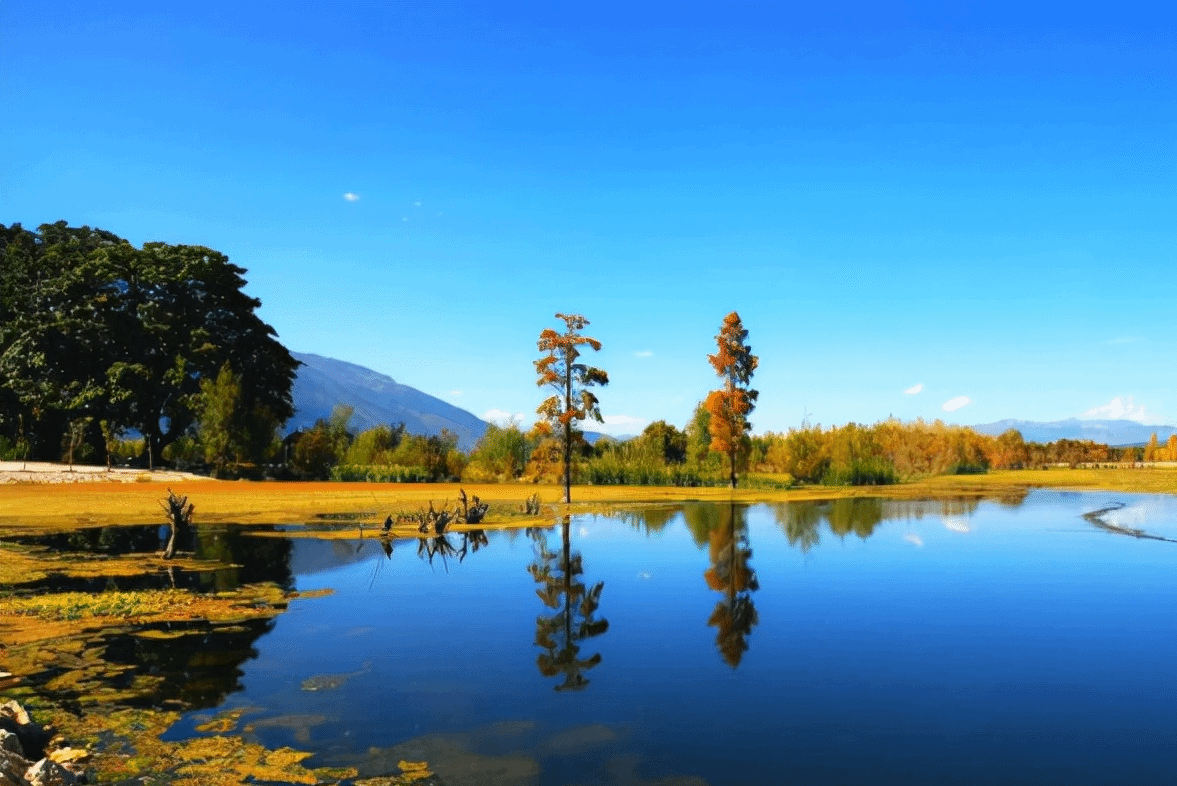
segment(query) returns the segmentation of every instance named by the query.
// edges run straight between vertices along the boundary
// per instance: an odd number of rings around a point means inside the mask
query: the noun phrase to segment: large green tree
[[[298,363],[277,340],[274,330],[255,314],[261,302],[243,293],[245,270],[230,263],[225,254],[200,246],[147,243],[140,249],[110,233],[58,222],[33,232],[16,225],[0,228],[0,388],[20,402],[18,416],[35,422],[41,454],[60,439],[64,424],[86,415],[137,430],[144,436],[146,460],[152,465],[165,446],[192,429],[198,417],[201,381],[215,378],[226,364],[239,381],[239,404],[258,433],[240,435],[245,445],[268,444],[274,429],[294,412],[290,393]]]
[[[97,316],[107,295],[101,282],[92,279],[85,260],[102,250],[125,242],[110,233],[85,227],[72,229],[62,222],[31,232],[16,224],[10,227],[0,225],[0,389],[5,405],[0,411],[0,428],[5,436],[29,443],[31,457],[56,459],[69,422],[102,407],[105,399],[103,358],[108,354],[109,334]]]
[[[537,409],[537,413],[544,416],[561,442],[563,466],[564,503],[570,503],[571,470],[575,428],[577,422],[590,418],[603,422],[597,398],[590,387],[607,385],[609,380],[605,371],[577,361],[581,354],[581,348],[587,346],[598,352],[602,345],[597,339],[581,335],[580,331],[590,323],[586,318],[577,314],[569,315],[558,313],[554,316],[565,322],[566,330],[562,334],[551,328],[543,329],[537,342],[538,349],[545,354],[534,363],[538,376],[536,385],[553,387],[558,392],[544,401]]]

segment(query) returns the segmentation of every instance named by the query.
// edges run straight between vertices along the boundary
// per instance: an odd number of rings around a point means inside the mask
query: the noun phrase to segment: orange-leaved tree
[[[749,387],[751,378],[759,362],[746,342],[748,331],[744,328],[737,312],[733,311],[725,317],[717,338],[717,354],[707,356],[718,376],[723,379],[723,387],[710,393],[703,404],[710,415],[709,430],[711,437],[711,449],[727,455],[729,459],[731,488],[737,487],[737,470],[739,454],[751,426],[747,419],[754,407],[759,392]]]
[[[564,503],[570,502],[572,452],[574,441],[574,422],[591,418],[603,423],[597,397],[588,389],[595,385],[607,385],[609,380],[605,371],[576,361],[581,356],[580,347],[587,346],[598,352],[602,344],[594,338],[581,335],[579,331],[590,323],[586,318],[578,314],[569,315],[558,313],[554,316],[566,323],[564,334],[548,327],[542,331],[537,342],[538,349],[546,354],[534,363],[538,375],[537,386],[549,385],[559,391],[543,402],[536,411],[550,422],[561,443],[563,458]]]

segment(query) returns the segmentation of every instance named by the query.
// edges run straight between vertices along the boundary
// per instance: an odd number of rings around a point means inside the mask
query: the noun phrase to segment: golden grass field
[[[573,486],[571,507],[558,504],[562,494],[559,486],[516,483],[490,484],[383,484],[373,483],[212,481],[204,479],[162,483],[12,483],[0,485],[0,537],[6,532],[131,524],[164,523],[160,503],[170,490],[189,497],[196,507],[195,523],[298,524],[346,517],[368,525],[378,525],[386,515],[416,511],[432,502],[437,506],[454,506],[460,488],[490,504],[487,526],[520,524],[525,499],[537,493],[546,511],[577,513],[689,501],[783,502],[856,496],[915,498],[1001,496],[1031,488],[1099,489],[1126,492],[1177,493],[1177,468],[1130,468],[1126,467],[999,471],[983,475],[938,476],[889,486],[845,487],[804,486],[789,489],[648,487],[644,486]]]

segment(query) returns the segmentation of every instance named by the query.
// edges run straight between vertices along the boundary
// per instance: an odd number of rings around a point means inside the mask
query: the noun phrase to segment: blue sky
[[[287,347],[358,362],[476,413],[521,413],[528,424],[544,393],[534,385],[535,339],[557,311],[584,313],[604,346],[594,359],[612,378],[600,396],[613,433],[635,433],[654,418],[682,425],[716,381],[706,361],[724,314],[739,310],[758,356],[756,431],[901,417],[964,423],[1105,415],[1177,422],[1174,282],[1177,23],[1160,4],[887,3],[621,6],[416,3],[44,3],[0,1],[0,91],[6,112],[1,128],[0,222],[90,224],[131,239],[207,245],[248,269],[248,288]]]

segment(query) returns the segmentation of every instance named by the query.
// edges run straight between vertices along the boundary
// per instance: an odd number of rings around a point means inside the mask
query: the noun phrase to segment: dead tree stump
[[[190,530],[192,523],[192,516],[194,509],[194,504],[188,504],[188,496],[179,497],[169,489],[169,496],[166,503],[160,503],[168,517],[170,531],[167,545],[163,554],[164,559],[170,559],[174,557],[178,539],[182,536],[186,536]]]

